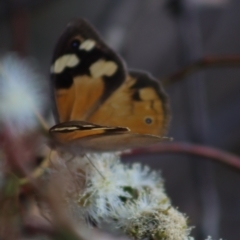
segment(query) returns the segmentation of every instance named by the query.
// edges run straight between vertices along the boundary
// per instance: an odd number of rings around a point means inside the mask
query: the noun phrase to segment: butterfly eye
[[[80,41],[78,40],[73,40],[71,43],[71,47],[74,49],[78,49],[80,45]]]
[[[151,124],[153,122],[152,118],[148,117],[146,118],[145,119],[145,123],[147,124]]]

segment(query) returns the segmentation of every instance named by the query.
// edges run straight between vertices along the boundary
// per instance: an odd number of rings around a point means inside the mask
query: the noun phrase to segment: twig
[[[38,217],[36,217],[29,219],[25,220],[24,225],[25,230],[29,233],[27,234],[45,234],[45,235],[53,237],[57,235],[56,230],[57,229],[54,229],[52,225],[51,225],[47,222],[44,221]]]
[[[148,148],[143,148],[132,150],[131,152],[125,153],[122,154],[123,157],[130,156],[135,156],[144,154],[149,153],[172,154],[185,154],[199,156],[224,164],[233,168],[236,170],[240,170],[240,157],[236,155],[220,150],[215,148],[203,146],[195,144],[185,143],[164,143],[160,145],[156,145]]]
[[[201,59],[191,64],[171,75],[166,77],[162,78],[162,82],[164,86],[168,86],[179,81],[191,74],[197,71],[201,70],[205,68],[224,67],[240,67],[240,55],[229,55],[224,56],[208,56]]]

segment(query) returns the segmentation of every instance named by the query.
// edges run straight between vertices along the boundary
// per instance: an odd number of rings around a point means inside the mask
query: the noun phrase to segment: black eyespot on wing
[[[148,117],[145,118],[145,123],[149,125],[153,122],[152,118]]]
[[[74,50],[79,48],[80,45],[80,41],[76,39],[74,39],[70,44],[72,49],[74,49]]]

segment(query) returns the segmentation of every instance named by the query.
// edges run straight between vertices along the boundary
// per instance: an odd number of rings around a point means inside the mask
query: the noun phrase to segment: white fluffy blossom
[[[27,61],[19,57],[15,54],[9,54],[0,59],[0,121],[14,128],[14,132],[22,132],[27,129],[32,129],[30,128],[35,127],[37,122],[35,112],[41,110],[45,102],[46,96],[43,91],[43,80],[39,74],[36,70],[34,66]]]
[[[85,167],[86,175],[86,188],[79,193],[79,199],[77,200],[87,211],[96,221],[99,221],[99,218],[105,217],[112,209],[116,209],[122,202],[121,197],[129,198],[132,196],[127,192],[125,191],[123,187],[125,183],[125,180],[123,176],[124,172],[124,167],[120,164],[117,156],[107,153],[100,156],[96,154],[91,154],[84,158],[82,162],[88,163]],[[89,164],[89,159],[93,163],[95,167]]]
[[[175,209],[169,205],[169,209],[163,210],[160,208],[151,209],[150,211],[142,211],[138,212],[131,217],[127,219],[124,227],[125,232],[129,235],[136,239],[152,239],[151,236],[154,239],[180,240],[187,238],[190,232],[190,228],[187,225],[185,216]]]
[[[187,225],[186,217],[172,206],[165,192],[162,179],[159,172],[153,171],[148,167],[145,167],[140,164],[124,164],[120,162],[119,155],[103,153],[105,154],[89,154],[70,162],[68,169],[77,172],[76,176],[80,177],[82,182],[83,178],[85,183],[75,190],[77,193],[66,195],[66,199],[69,204],[69,207],[74,215],[81,214],[77,217],[81,219],[85,218],[94,222],[98,227],[113,231],[121,231],[134,239],[185,240],[190,240],[189,234],[191,229]]]

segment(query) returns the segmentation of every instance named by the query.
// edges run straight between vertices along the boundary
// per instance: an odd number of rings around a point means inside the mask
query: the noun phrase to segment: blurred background
[[[0,0],[0,55],[10,51],[17,51],[23,56],[32,56],[37,60],[47,78],[53,49],[58,38],[68,21],[76,17],[83,17],[89,20],[98,30],[109,45],[120,53],[126,61],[129,68],[142,69],[150,72],[161,81],[162,77],[169,75],[200,58],[207,55],[240,54],[240,0],[234,0],[98,0],[6,0]],[[240,174],[220,165],[201,158],[178,155],[153,155],[129,159],[128,161],[136,160],[141,161],[156,169],[161,170],[166,186],[166,190],[173,203],[181,212],[185,212],[189,217],[189,225],[195,226],[192,234],[198,239],[203,239],[209,235],[215,238],[234,240],[240,240],[239,226],[240,222]],[[183,141],[201,144],[240,154],[240,110],[240,66],[233,68],[218,68],[203,70],[190,76],[185,79],[166,88],[171,100],[172,119],[169,136],[174,137],[175,141]]]

